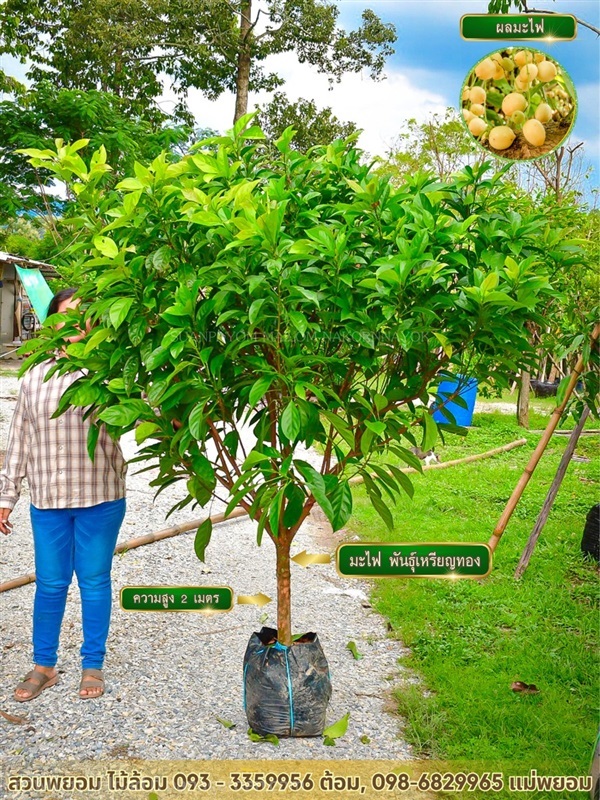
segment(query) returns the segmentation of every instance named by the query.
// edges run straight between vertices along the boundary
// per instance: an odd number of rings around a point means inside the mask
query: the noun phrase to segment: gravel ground
[[[282,739],[279,747],[249,741],[242,701],[242,660],[250,633],[265,624],[276,627],[274,607],[237,606],[230,612],[209,616],[198,613],[129,613],[119,609],[119,589],[126,585],[228,585],[236,595],[262,592],[276,598],[274,549],[266,537],[259,554],[252,522],[242,519],[215,526],[204,566],[193,553],[193,532],[141,547],[115,558],[113,572],[113,618],[105,666],[107,693],[99,700],[83,701],[78,698],[81,633],[78,589],[75,578],[67,603],[59,655],[60,683],[30,703],[17,703],[12,696],[14,686],[30,667],[33,584],[0,594],[0,710],[26,718],[26,724],[13,724],[0,716],[4,766],[12,768],[67,760],[102,759],[410,759],[410,747],[401,739],[401,720],[392,713],[391,687],[415,680],[397,661],[406,651],[398,641],[388,638],[386,623],[368,604],[366,584],[338,577],[334,564],[304,568],[292,565],[294,629],[317,631],[332,673],[333,693],[327,717],[331,723],[350,711],[349,732],[332,747],[323,746],[321,739]],[[166,512],[185,492],[173,486],[155,501],[148,483],[152,473],[133,474],[139,465],[131,466],[128,478],[128,510],[119,538],[120,543],[202,514],[185,510],[165,521]],[[14,532],[0,542],[0,583],[34,570],[27,489],[12,515]],[[307,522],[296,538],[294,551],[333,552],[335,545],[324,520],[317,516]],[[16,377],[0,377],[0,449],[4,451],[17,388]],[[123,449],[129,458],[136,450],[132,434],[124,438]],[[345,646],[354,640],[363,659],[355,660]],[[217,716],[236,723],[231,731],[218,722]],[[215,503],[212,513],[222,509]]]

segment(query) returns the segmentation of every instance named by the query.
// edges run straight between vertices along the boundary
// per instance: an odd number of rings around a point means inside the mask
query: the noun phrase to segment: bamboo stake
[[[422,466],[423,471],[444,469],[453,466],[466,464],[491,457],[500,453],[522,446],[527,443],[527,439],[521,438],[505,445],[493,449],[480,454],[477,454],[460,459],[456,459],[440,463]],[[363,476],[357,475],[348,482],[352,485],[363,483]],[[411,467],[401,468],[400,471],[406,474],[418,473],[419,471]],[[376,473],[371,476],[377,478]]]
[[[565,475],[586,420],[590,413],[590,409],[586,406],[577,425],[572,432],[562,457],[556,474],[526,545],[514,574],[515,579],[519,579],[527,567],[541,533],[550,513],[552,506]]]
[[[600,429],[589,429],[581,431],[581,436],[596,435],[600,434]],[[573,431],[571,430],[558,430],[553,433],[554,436],[571,436]],[[540,434],[544,432],[540,430],[531,430],[530,433],[535,434]]]
[[[116,554],[150,543],[175,536],[198,527],[205,519],[200,518],[150,534],[132,539],[118,546],[115,550]],[[432,465],[425,465],[422,470],[443,469],[452,466],[469,463],[495,455],[526,444],[527,439],[520,439],[501,447],[479,454],[460,459]],[[30,573],[0,584],[0,593],[35,582],[35,573]],[[247,511],[238,507],[232,511],[227,520],[238,518],[246,515]],[[213,525],[226,521],[222,513],[211,517]],[[352,484],[363,483],[362,476],[357,476],[349,481]],[[412,468],[406,468],[401,471],[408,473],[413,473],[418,471]]]
[[[138,547],[147,544],[173,537],[198,527],[204,522],[206,518],[199,518],[191,521],[139,537],[130,540],[119,545],[115,549],[115,555]],[[242,508],[238,507],[231,512],[227,517],[222,513],[217,514],[210,517],[212,521],[213,525],[244,516],[248,513]]]
[[[197,518],[185,523],[129,540],[121,544],[116,547],[114,553],[117,554],[151,543],[173,537],[198,527],[207,518]],[[0,585],[0,593],[35,582],[35,573],[30,573],[1,584]],[[210,517],[214,525],[247,515],[247,511],[239,507],[231,512],[226,519],[223,513],[216,514]]]
[[[504,532],[515,508],[539,461],[548,444],[579,378],[584,367],[583,355],[580,355],[567,386],[563,400],[555,409],[552,414],[545,430],[506,506],[496,526],[488,543],[490,548],[494,552],[498,543]],[[596,323],[590,339],[593,345],[600,335],[600,323]]]

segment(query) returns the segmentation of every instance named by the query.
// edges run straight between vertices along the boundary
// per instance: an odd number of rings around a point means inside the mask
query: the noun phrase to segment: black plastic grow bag
[[[586,522],[581,543],[581,549],[583,553],[588,555],[600,562],[600,504],[595,504],[589,511],[586,518]]]
[[[285,647],[276,641],[277,630],[263,627],[259,633],[254,632],[249,641],[244,658],[244,704],[250,728],[263,735],[269,733],[279,736],[304,737],[321,735],[325,726],[326,709],[331,695],[331,684],[328,664],[316,634],[308,633],[290,647]]]

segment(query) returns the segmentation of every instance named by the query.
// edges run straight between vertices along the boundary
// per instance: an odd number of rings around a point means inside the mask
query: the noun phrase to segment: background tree
[[[282,135],[286,128],[292,127],[296,132],[290,146],[304,153],[313,146],[328,144],[336,139],[344,139],[357,131],[357,126],[352,122],[341,122],[333,113],[330,106],[319,110],[314,101],[301,98],[295,103],[291,103],[282,92],[276,92],[269,104],[263,109],[259,109],[256,120],[259,125],[269,140],[274,141]]]
[[[597,267],[599,255],[593,232],[597,229],[598,214],[585,203],[585,182],[591,168],[586,162],[583,144],[567,142],[555,151],[540,159],[515,163],[503,169],[504,178],[511,193],[513,207],[520,215],[529,215],[541,209],[547,218],[561,219],[561,234],[572,238],[575,251],[581,248],[586,255],[584,260],[576,252],[572,262],[567,258],[558,265],[552,276],[556,291],[546,310],[544,326],[529,324],[530,338],[539,355],[533,374],[542,380],[562,377],[564,367],[575,359],[577,350],[586,340],[594,318],[599,317]],[[448,108],[444,121],[434,114],[423,123],[408,121],[385,159],[380,161],[377,172],[388,177],[399,185],[418,169],[430,169],[442,180],[456,172],[466,163],[477,164],[489,156],[475,144],[458,113]],[[517,397],[516,414],[519,425],[529,427],[530,374],[528,370],[523,370],[518,377],[519,392]],[[593,387],[594,374],[592,370],[587,373],[588,386]],[[593,403],[594,392],[590,389],[587,393]],[[548,242],[556,242],[555,238],[549,235]],[[499,166],[504,162],[496,158],[495,163]],[[514,246],[518,252],[519,244],[515,241]]]
[[[190,87],[198,88],[213,100],[229,89],[236,95],[235,119],[248,111],[248,90],[272,90],[284,83],[279,75],[265,69],[263,62],[272,54],[295,53],[300,62],[310,63],[336,81],[347,72],[369,71],[373,79],[380,79],[386,57],[393,52],[394,26],[383,23],[372,10],[364,10],[360,27],[348,32],[338,25],[339,8],[329,0],[264,0],[256,11],[251,0],[82,0],[76,3],[65,0],[6,0],[0,7],[0,52],[8,52],[33,62],[28,75],[36,82],[48,77],[59,87],[109,91],[126,102],[133,115],[153,120],[162,115],[155,102],[163,91],[161,75],[167,74],[180,101],[173,115],[191,123],[184,96]]]
[[[85,315],[95,325],[84,341],[68,346],[68,359],[59,360],[58,369],[89,369],[64,396],[60,406],[92,407],[114,436],[136,427],[137,441],[147,443],[139,458],[158,460],[159,475],[153,482],[159,490],[184,479],[189,495],[178,507],[220,497],[230,510],[240,504],[257,523],[258,542],[265,532],[275,546],[278,589],[278,637],[285,646],[291,642],[290,549],[297,530],[317,503],[337,530],[353,510],[349,478],[361,473],[371,502],[389,526],[394,523],[388,503],[413,489],[397,463],[420,464],[406,447],[419,439],[426,450],[434,444],[438,430],[427,404],[438,374],[451,367],[464,374],[506,384],[507,374],[535,357],[523,326],[549,291],[546,268],[572,253],[565,239],[550,251],[546,239],[549,222],[537,213],[524,217],[515,212],[501,176],[486,177],[485,169],[467,170],[443,186],[434,176],[418,174],[398,190],[370,172],[357,149],[342,140],[304,155],[291,149],[289,129],[276,144],[276,155],[262,147],[263,133],[242,118],[230,136],[217,138],[173,165],[162,155],[107,193],[103,189],[104,157],[94,158],[89,169],[65,153],[30,152],[34,166],[52,170],[60,180],[71,182],[78,201],[79,248],[87,252],[80,274],[82,305],[66,318],[63,331],[46,330],[33,344],[26,366],[45,358]],[[207,521],[196,534],[196,551],[202,558],[212,529]],[[320,468],[313,467],[297,451],[320,444]]]
[[[425,122],[419,123],[415,118],[405,122],[402,129],[391,146],[386,158],[380,161],[379,171],[390,178],[396,184],[401,184],[418,170],[430,170],[444,180],[467,165],[481,164],[485,160],[492,160],[475,143],[473,138],[466,129],[456,109],[447,108],[444,117],[434,113]]]
[[[124,109],[122,99],[105,92],[59,89],[46,80],[33,89],[17,94],[14,99],[0,102],[0,128],[3,133],[0,143],[0,226],[5,226],[5,235],[14,234],[11,239],[5,239],[12,252],[26,255],[36,252],[38,259],[51,259],[65,247],[60,221],[66,205],[74,197],[49,179],[48,173],[33,167],[19,149],[53,147],[56,138],[68,142],[85,139],[89,142],[76,157],[84,157],[102,145],[113,168],[111,172],[113,186],[124,174],[131,171],[135,160],[150,160],[166,148],[173,149],[183,145],[190,137],[190,130],[184,126],[164,125],[157,130],[146,120],[132,118]],[[18,221],[24,214],[32,220],[29,226],[19,226]]]

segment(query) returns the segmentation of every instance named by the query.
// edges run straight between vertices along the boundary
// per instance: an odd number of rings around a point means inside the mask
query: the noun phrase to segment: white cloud
[[[360,75],[346,75],[339,84],[334,84],[330,92],[327,76],[317,74],[315,69],[305,64],[299,64],[292,55],[271,57],[267,66],[287,80],[282,90],[291,101],[301,98],[314,100],[318,107],[331,107],[335,115],[342,121],[352,121],[364,130],[359,143],[362,148],[372,155],[383,155],[399,132],[403,121],[412,118],[423,121],[432,113],[443,113],[448,102],[442,93],[417,87],[402,71],[387,70],[387,80],[376,82]],[[199,92],[192,90],[189,94],[188,103],[199,125],[223,131],[231,127],[233,118],[234,102],[233,94],[228,93],[215,102],[208,101]],[[267,92],[251,93],[249,108],[253,108],[257,104],[267,105],[271,97]],[[168,102],[162,106],[169,111]]]

